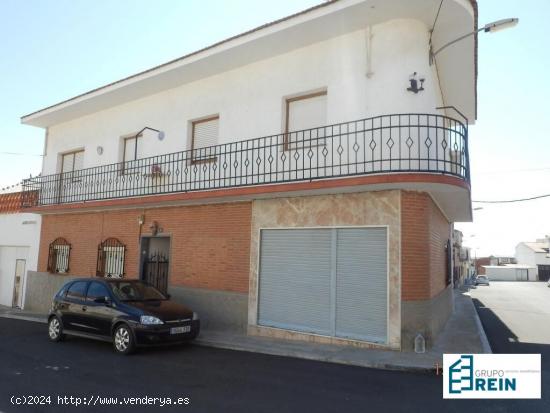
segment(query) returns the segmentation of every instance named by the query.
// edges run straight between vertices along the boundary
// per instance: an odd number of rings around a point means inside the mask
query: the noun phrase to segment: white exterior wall
[[[520,271],[528,270],[528,279],[525,281],[537,281],[537,271],[535,267],[526,268],[524,267],[519,268],[512,266],[485,266],[486,274],[490,281],[517,281],[522,280],[518,274],[519,270]]]
[[[515,255],[518,262],[518,264],[524,264],[533,266],[542,265],[550,265],[550,258],[547,253],[543,252],[536,252],[524,244],[521,243],[516,246],[516,251]]]
[[[38,252],[40,239],[41,217],[40,215],[25,213],[19,213],[15,214],[0,214],[0,305],[12,306],[16,259],[23,259],[26,261],[25,274],[21,283],[22,304],[24,301],[24,297],[26,286],[26,271],[37,271]]]
[[[516,246],[515,256],[517,260],[518,264],[534,265],[536,264],[535,253],[533,250],[522,243],[521,243]]]
[[[284,98],[322,89],[327,89],[327,124],[366,118],[380,114],[411,113],[438,113],[434,108],[442,103],[436,71],[428,65],[428,29],[422,22],[415,20],[392,20],[372,27],[371,68],[372,76],[367,78],[367,29],[356,31],[245,66],[61,124],[49,127],[43,176],[59,172],[59,153],[85,148],[84,168],[120,162],[122,158],[122,136],[134,133],[147,126],[165,131],[167,137],[159,142],[154,134],[144,133],[143,152],[149,156],[187,150],[190,146],[190,121],[210,115],[220,114],[220,144],[284,132]],[[409,75],[415,71],[425,76],[424,91],[416,94],[407,91]],[[100,157],[96,151],[98,145],[105,149]]]

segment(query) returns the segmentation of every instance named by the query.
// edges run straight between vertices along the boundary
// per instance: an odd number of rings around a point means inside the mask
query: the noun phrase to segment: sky
[[[275,1],[227,0],[0,0],[0,188],[14,184],[26,177],[40,173],[44,138],[44,130],[20,124],[20,117],[39,109],[186,54],[218,41],[317,4],[321,0],[279,0]],[[469,132],[471,164],[472,197],[474,201],[515,199],[550,193],[550,106],[547,102],[550,91],[550,48],[549,0],[479,0],[479,25],[509,17],[519,17],[520,23],[515,28],[495,33],[479,33],[478,119]],[[534,201],[505,204],[475,204],[474,222],[454,224],[464,233],[464,242],[478,255],[513,255],[517,243],[550,235],[550,197]]]

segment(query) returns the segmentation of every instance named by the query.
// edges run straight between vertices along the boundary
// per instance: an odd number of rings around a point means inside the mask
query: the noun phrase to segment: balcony
[[[23,182],[22,206],[26,208],[113,199],[272,184],[340,178],[374,174],[409,173],[421,173],[442,174],[457,177],[469,183],[469,164],[467,126],[453,118],[432,114],[393,114],[298,131],[145,158],[133,161],[100,166],[69,172],[31,178]]]

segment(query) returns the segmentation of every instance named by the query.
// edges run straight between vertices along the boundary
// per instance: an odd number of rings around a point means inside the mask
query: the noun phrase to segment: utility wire
[[[436,25],[444,0],[441,0],[438,10],[435,17],[434,22],[430,31],[430,34],[429,43],[431,46],[432,35]]]
[[[25,153],[11,152],[0,152],[0,155],[9,155],[26,156],[37,156],[41,157],[45,155],[39,154],[29,154]]]
[[[533,168],[519,169],[497,170],[492,170],[481,171],[474,174],[476,175],[485,175],[498,174],[507,173],[526,172],[545,171],[550,170],[550,167],[541,167],[539,168]]]
[[[541,195],[527,198],[508,200],[488,201],[473,201],[471,202],[478,203],[484,203],[488,204],[497,203],[511,203],[527,201],[544,198],[549,197],[550,197],[550,194],[543,194],[545,195]]]

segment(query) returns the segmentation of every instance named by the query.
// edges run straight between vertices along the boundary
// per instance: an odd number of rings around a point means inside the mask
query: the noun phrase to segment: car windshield
[[[117,281],[109,283],[115,296],[122,301],[149,301],[166,300],[167,298],[158,290],[152,286],[143,282],[129,281]]]

